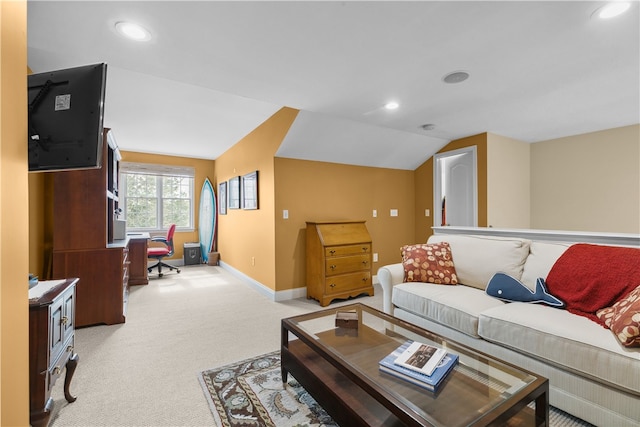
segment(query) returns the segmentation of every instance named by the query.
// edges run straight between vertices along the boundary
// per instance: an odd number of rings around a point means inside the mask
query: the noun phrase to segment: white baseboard
[[[266,296],[273,301],[277,302],[306,297],[307,293],[306,287],[302,287],[281,291],[275,291],[241,272],[223,261],[219,261],[219,266],[228,271],[235,276],[244,281],[262,294]],[[373,284],[379,283],[375,274],[372,279]]]
[[[220,266],[248,284],[259,292],[275,302],[283,301],[307,296],[306,287],[302,287],[283,291],[275,291],[241,272],[223,261],[219,261]]]
[[[281,291],[276,291],[274,297],[276,302],[284,301],[293,299],[302,298],[307,296],[307,287],[300,287],[292,289]]]

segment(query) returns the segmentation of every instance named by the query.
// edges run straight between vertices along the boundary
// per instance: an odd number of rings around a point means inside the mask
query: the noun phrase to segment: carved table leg
[[[79,357],[77,353],[74,353],[67,362],[66,367],[66,372],[64,384],[64,391],[65,399],[70,403],[74,402],[77,398],[70,394],[69,389],[70,384],[78,363]]]

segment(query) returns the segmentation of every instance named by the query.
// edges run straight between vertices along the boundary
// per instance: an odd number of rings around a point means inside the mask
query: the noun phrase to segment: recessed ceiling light
[[[456,71],[454,72],[448,73],[448,74],[444,76],[442,80],[446,83],[453,84],[460,83],[468,79],[470,74],[464,71]]]
[[[399,106],[398,102],[392,101],[385,104],[384,108],[388,110],[394,110],[398,108]]]
[[[596,10],[594,13],[598,17],[602,19],[607,19],[612,18],[621,14],[627,11],[630,7],[630,2],[625,2],[615,1],[609,3],[602,7]]]
[[[137,24],[129,22],[120,21],[115,24],[115,27],[118,33],[129,39],[137,41],[147,41],[151,39],[151,33],[143,27]]]

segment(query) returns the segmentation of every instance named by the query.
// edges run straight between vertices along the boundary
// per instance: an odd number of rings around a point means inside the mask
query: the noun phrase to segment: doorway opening
[[[473,146],[434,155],[434,226],[462,226],[477,227],[478,221],[477,210],[477,163],[476,146]]]

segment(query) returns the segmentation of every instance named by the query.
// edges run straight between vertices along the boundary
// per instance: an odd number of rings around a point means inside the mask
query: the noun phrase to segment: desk
[[[127,233],[127,239],[129,239],[129,255],[131,259],[131,263],[129,267],[129,285],[144,285],[148,284],[147,256],[148,241],[150,237],[149,233]]]

